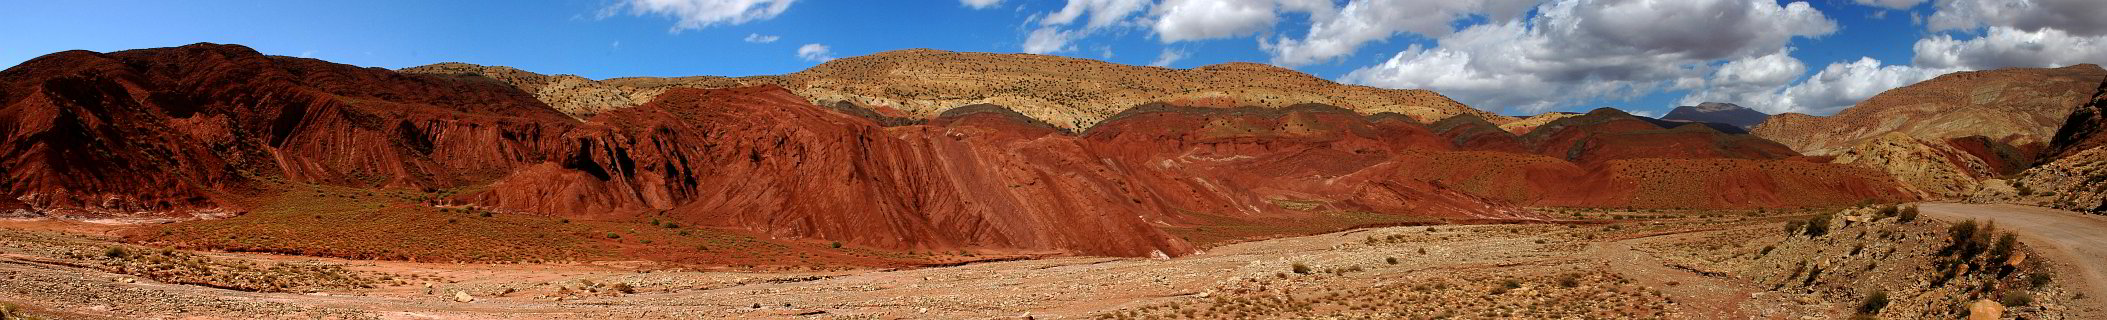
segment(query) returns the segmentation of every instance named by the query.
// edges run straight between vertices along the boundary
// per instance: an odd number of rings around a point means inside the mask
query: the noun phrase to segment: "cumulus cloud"
[[[960,0],[962,5],[975,9],[986,9],[1000,4],[1001,0]]]
[[[1505,23],[1519,18],[1543,0],[1495,0],[1473,1],[1431,0],[1359,0],[1348,3],[1335,14],[1314,15],[1312,26],[1305,36],[1299,39],[1283,36],[1261,40],[1261,47],[1273,55],[1272,63],[1293,66],[1317,63],[1352,54],[1365,44],[1391,38],[1404,33],[1410,33],[1433,37],[1440,37],[1455,32],[1453,24],[1459,20],[1475,16],[1486,17],[1494,23]],[[1327,10],[1313,10],[1317,12],[1330,12]]]
[[[763,35],[755,33],[756,34],[750,34],[744,38],[744,42],[755,43],[771,43],[780,39],[780,36],[770,35]]]
[[[1173,63],[1184,58],[1187,54],[1185,51],[1167,48],[1165,48],[1156,59],[1151,62],[1149,66],[1167,67]]]
[[[796,52],[798,57],[806,60],[823,62],[835,59],[830,47],[826,45],[817,43],[811,43],[799,47]]]
[[[701,29],[721,24],[736,25],[754,21],[771,19],[787,10],[795,0],[621,0],[617,4],[602,11],[601,17],[611,16],[618,11],[626,11],[633,15],[661,15],[673,17],[678,21],[671,29],[675,32],[690,29]]]
[[[1150,3],[1148,0],[1068,0],[1061,10],[1043,16],[1039,21],[1044,26],[1054,26],[1070,24],[1081,18],[1087,17],[1085,29],[1097,29],[1115,25],[1124,21],[1128,17],[1147,9]]]
[[[1718,61],[1756,59],[1734,66],[1733,77],[1774,82],[1777,71],[1768,67],[1789,67],[1780,54],[1792,38],[1827,35],[1836,31],[1836,23],[1801,1],[1783,5],[1769,0],[1696,0],[1674,1],[1562,0],[1539,7],[1535,19],[1479,24],[1440,37],[1433,49],[1414,45],[1379,65],[1357,69],[1344,76],[1341,81],[1382,87],[1434,89],[1473,106],[1490,110],[1518,109],[1529,114],[1581,100],[1630,98],[1668,88],[1702,87]]]
[[[1027,53],[1040,54],[1055,53],[1073,50],[1075,48],[1070,44],[1078,35],[1076,31],[1066,31],[1053,27],[1043,27],[1030,32],[1022,46],[1023,51]]]
[[[1884,65],[1881,61],[1868,57],[1863,57],[1856,61],[1832,63],[1801,83],[1784,89],[1772,99],[1758,105],[1773,105],[1765,110],[1775,113],[1782,112],[1797,112],[1815,114],[1828,114],[1855,104],[1865,99],[1894,88],[1912,84],[1944,74],[1962,70],[1943,68],[1924,68],[1906,65]]]
[[[1882,7],[1892,9],[1907,9],[1912,8],[1926,1],[1927,0],[1853,0],[1853,2],[1862,5]]]
[[[1986,69],[2012,67],[2057,67],[2083,63],[2107,63],[2107,36],[2086,37],[2073,35],[2060,29],[2045,28],[2032,31],[2009,27],[1990,27],[1986,35],[1964,40],[1949,34],[1940,34],[1921,39],[1914,44],[1915,55],[1913,65],[1935,68]]]
[[[1328,19],[1335,10],[1330,0],[1168,0],[1157,6],[1154,12],[1156,18],[1152,28],[1163,43],[1246,36],[1273,29],[1284,12],[1298,12],[1311,13],[1315,20]]]
[[[1952,30],[1971,30],[1981,27],[2008,27],[2031,32],[2047,29],[2061,30],[2073,36],[2086,37],[2107,36],[2107,11],[2107,1],[2093,0],[1939,0],[1936,4],[1937,11],[1928,19],[1928,27],[1935,31]]]
[[[1038,27],[1029,33],[1021,49],[1027,53],[1042,54],[1064,52],[1074,50],[1073,41],[1109,27],[1135,24],[1128,19],[1147,9],[1150,4],[1149,0],[1069,0],[1061,10],[1041,15],[1036,15],[1031,19],[1037,22]],[[1074,26],[1078,20],[1086,19],[1081,26]]]

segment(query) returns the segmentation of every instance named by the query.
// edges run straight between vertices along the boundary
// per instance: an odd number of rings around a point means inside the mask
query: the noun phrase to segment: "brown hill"
[[[1884,92],[1826,118],[1794,113],[1778,115],[1753,128],[1755,134],[1784,144],[1809,155],[1836,155],[1850,147],[1890,132],[1899,132],[1915,138],[1936,141],[1972,136],[1984,136],[2001,143],[2017,146],[2045,144],[2073,107],[2083,103],[2107,75],[2098,65],[2084,64],[2060,68],[2018,68],[1954,73]]]
[[[2087,103],[2075,109],[2056,133],[2043,155],[2040,165],[2026,170],[2010,183],[2012,188],[1992,187],[1977,195],[1975,200],[1982,201],[2017,202],[2051,206],[2063,209],[2107,213],[2107,115],[2107,88],[2107,82],[2103,82]]]
[[[485,66],[462,63],[442,63],[404,69],[400,72],[430,74],[485,77],[511,85],[533,95],[538,99],[559,111],[578,117],[584,117],[606,111],[642,105],[665,90],[661,88],[638,88],[608,85],[600,82],[572,75],[545,75],[502,66]]]
[[[1611,108],[1599,108],[1583,115],[1558,119],[1538,127],[1520,138],[1535,153],[1581,163],[1594,163],[1616,159],[1669,158],[1702,159],[1713,158],[1755,159],[1783,159],[1800,155],[1786,146],[1754,136],[1723,133],[1705,125],[1693,123],[1683,124],[1670,129],[1659,126],[1656,122]]]
[[[600,83],[639,92],[672,87],[722,88],[763,84],[781,85],[819,106],[845,102],[886,113],[895,112],[911,118],[931,119],[949,109],[978,104],[1003,105],[1033,118],[1072,130],[1086,129],[1129,107],[1158,101],[1183,105],[1284,107],[1306,103],[1335,105],[1364,114],[1389,112],[1407,115],[1424,122],[1465,113],[1505,121],[1504,117],[1470,108],[1431,91],[1386,89],[1340,84],[1288,69],[1253,63],[1230,63],[1183,69],[1123,65],[1093,60],[1043,55],[978,53],[912,49],[837,59],[788,75],[744,77],[622,78],[605,80]],[[457,72],[465,69],[437,65],[403,70],[410,72]],[[524,90],[538,93],[547,89],[534,89],[531,81],[516,81]]]
[[[1526,134],[1538,127],[1556,120],[1583,115],[1582,113],[1560,112],[1550,112],[1522,118],[1511,122],[1498,125],[1500,128],[1516,135]]]
[[[1438,121],[1431,125],[1430,129],[1446,139],[1455,147],[1462,150],[1502,151],[1522,153],[1529,149],[1523,144],[1518,135],[1504,129],[1500,126],[1475,115],[1458,115]]]

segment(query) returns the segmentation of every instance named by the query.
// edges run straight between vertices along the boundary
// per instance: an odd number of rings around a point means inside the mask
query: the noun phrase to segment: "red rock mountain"
[[[103,54],[76,50],[49,55],[0,72],[0,170],[6,207],[63,216],[157,216],[242,212],[273,191],[257,181],[285,181],[365,188],[454,191],[434,205],[464,205],[505,212],[610,220],[660,218],[787,239],[820,239],[895,250],[981,249],[1126,256],[1181,255],[1197,251],[1196,241],[1170,231],[1225,225],[1283,227],[1365,216],[1457,221],[1542,219],[1516,205],[1699,207],[1801,206],[1906,199],[1890,179],[1824,163],[1790,161],[1771,144],[1699,129],[1664,129],[1613,111],[1561,120],[1520,139],[1483,120],[1426,127],[1410,116],[1311,104],[1264,108],[1137,105],[1077,132],[995,104],[948,108],[933,118],[905,118],[850,106],[820,107],[784,88],[768,85],[715,89],[665,88],[644,105],[566,114],[511,83],[473,73],[402,73],[292,57],[264,56],[242,46],[199,44]],[[1471,179],[1492,171],[1516,174]]]

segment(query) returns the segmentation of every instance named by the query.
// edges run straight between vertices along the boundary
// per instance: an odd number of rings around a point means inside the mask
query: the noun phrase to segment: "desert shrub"
[[[1818,237],[1826,235],[1830,230],[1830,222],[1833,216],[1829,214],[1823,214],[1809,219],[1805,224],[1805,234],[1811,237]]]
[[[1905,223],[1912,222],[1918,219],[1920,214],[1918,206],[1909,206],[1900,209],[1898,213],[1898,220]]]
[[[625,294],[631,294],[635,293],[635,288],[627,283],[616,283],[610,286],[610,288],[618,292]]]
[[[1394,265],[1399,263],[1398,259],[1394,257],[1386,257],[1384,261],[1388,264]]]
[[[1558,283],[1561,287],[1570,288],[1574,288],[1579,286],[1580,279],[1578,274],[1567,274],[1562,276],[1558,279]]]
[[[108,258],[119,259],[126,257],[128,254],[122,247],[108,247],[104,252],[104,256]]]
[[[482,217],[491,217],[495,214],[494,213],[489,211],[483,211],[478,214]]]
[[[1857,309],[1858,314],[1871,315],[1877,314],[1889,304],[1889,298],[1887,293],[1883,290],[1876,290],[1867,296]]]
[[[2015,235],[2010,233],[2005,233],[2000,236],[1990,251],[1991,259],[1995,262],[1999,262],[2008,259],[2012,256],[2017,244]]]
[[[1880,217],[1894,217],[1898,216],[1901,210],[1898,206],[1894,205],[1886,205],[1878,208],[1877,215]]]
[[[670,222],[666,222],[663,226],[666,228],[671,229],[676,229],[680,227],[677,223]]]
[[[1794,221],[1789,221],[1785,226],[1785,233],[1789,236],[1798,234],[1803,232],[1805,226],[1805,222],[1796,220]]]
[[[1297,274],[1307,274],[1311,273],[1311,268],[1303,263],[1294,263],[1291,267],[1291,271]]]
[[[835,248],[837,249],[842,248],[842,243],[837,241],[830,243],[830,248]]]
[[[2032,305],[2034,298],[2030,293],[2022,290],[2012,290],[2003,294],[1999,301],[2002,304],[2009,307]]]
[[[605,236],[610,239],[619,239],[621,236],[619,234],[612,232],[608,232]]]
[[[2028,281],[2031,287],[2037,289],[2044,287],[2052,281],[2052,279],[2050,275],[2046,273],[2037,272],[2029,275],[2028,277]]]

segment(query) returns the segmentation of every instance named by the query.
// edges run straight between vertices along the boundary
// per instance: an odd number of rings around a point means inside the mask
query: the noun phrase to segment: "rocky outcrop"
[[[1678,106],[1659,119],[1673,121],[1725,124],[1745,129],[1754,127],[1768,119],[1771,115],[1731,103],[1705,102],[1695,106]]]
[[[1954,73],[1884,92],[1826,118],[1794,113],[1778,115],[1753,128],[1755,134],[1784,144],[1808,155],[1837,155],[1862,142],[1894,131],[1929,142],[1972,136],[1983,136],[2002,143],[2018,146],[2045,144],[2072,109],[2090,97],[2107,73],[2097,65],[2084,64],[2060,68],[2018,68]]]

